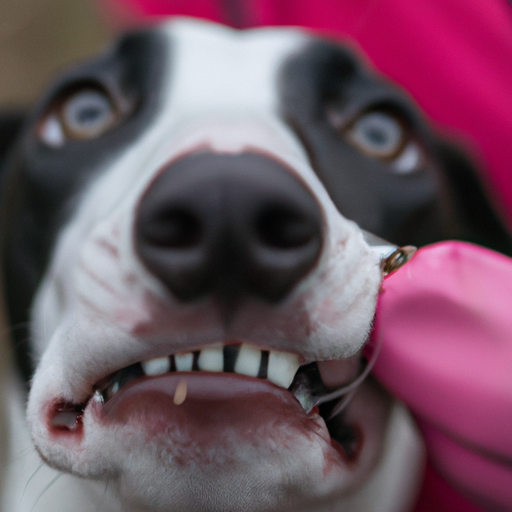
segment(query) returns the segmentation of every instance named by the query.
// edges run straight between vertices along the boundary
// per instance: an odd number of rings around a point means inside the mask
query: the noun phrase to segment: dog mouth
[[[77,440],[84,432],[83,419],[89,409],[107,413],[117,408],[118,402],[124,402],[124,409],[136,414],[136,405],[142,406],[149,415],[153,413],[138,395],[166,395],[160,404],[151,397],[151,402],[155,409],[163,410],[168,406],[173,407],[199,400],[205,403],[203,388],[210,386],[214,389],[208,398],[213,402],[230,398],[234,410],[240,406],[249,395],[255,409],[263,411],[267,405],[263,397],[258,404],[255,395],[267,396],[271,401],[278,396],[292,406],[291,415],[300,421],[309,419],[320,420],[332,440],[342,447],[345,458],[354,459],[360,451],[362,427],[345,421],[344,407],[348,404],[354,393],[370,372],[374,358],[368,361],[362,353],[358,355],[359,369],[338,379],[335,384],[324,382],[321,371],[325,363],[338,363],[344,360],[306,360],[302,355],[254,345],[238,340],[228,340],[154,358],[142,359],[120,368],[96,381],[91,387],[86,399],[79,403],[55,399],[47,410],[48,427],[53,434],[73,434]],[[396,248],[384,243],[385,254],[381,258],[381,271],[385,273],[395,270],[411,257],[413,248]],[[394,264],[388,269],[382,266],[390,262]]]
[[[121,369],[109,378],[106,385],[101,381],[95,388],[95,397],[104,403],[108,402],[115,394],[125,386],[136,380],[146,377],[153,377],[169,373],[200,372],[230,373],[265,380],[287,390],[291,385],[300,367],[299,356],[295,354],[273,350],[263,350],[249,344],[239,344],[229,343],[209,346],[199,350],[178,353],[167,356],[142,361]]]
[[[174,382],[171,395],[174,405],[179,406],[188,399],[188,383],[192,382],[192,395],[195,381],[196,390],[200,378],[208,388],[216,379],[216,386],[232,386],[234,390],[231,396],[236,397],[236,389],[241,381],[245,386],[251,385],[258,389],[268,388],[298,403],[306,418],[314,420],[322,418],[332,441],[346,460],[353,461],[359,452],[362,444],[360,426],[346,422],[343,413],[337,412],[343,391],[362,381],[366,375],[366,359],[361,355],[357,376],[346,381],[334,391],[323,382],[318,361],[306,362],[302,356],[295,353],[265,349],[247,343],[235,342],[215,344],[198,349],[140,361],[122,368],[97,382],[93,387],[93,393],[83,404],[72,404],[68,402],[57,402],[50,413],[50,428],[55,433],[82,433],[84,411],[92,402],[106,409],[116,407],[115,403],[124,394],[128,394],[139,388],[161,386],[158,382]]]

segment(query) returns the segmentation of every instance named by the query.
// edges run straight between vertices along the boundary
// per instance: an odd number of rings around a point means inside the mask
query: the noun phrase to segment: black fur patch
[[[282,114],[299,136],[308,151],[312,165],[340,212],[366,230],[399,245],[411,244],[419,246],[445,239],[460,239],[472,241],[506,252],[512,252],[510,237],[495,214],[472,165],[457,150],[440,141],[430,129],[407,95],[381,77],[367,70],[343,47],[323,41],[317,41],[287,62],[280,77],[280,90],[282,101]],[[402,121],[410,139],[418,144],[424,157],[422,165],[411,173],[400,174],[393,171],[390,163],[366,155],[356,149],[332,123],[329,113],[349,120],[374,109],[391,113]]]
[[[3,194],[2,225],[2,256],[9,317],[13,330],[17,361],[25,378],[29,378],[33,370],[28,351],[28,318],[34,294],[45,272],[58,231],[74,210],[78,193],[83,190],[102,164],[123,150],[149,126],[159,107],[164,63],[168,62],[166,44],[157,31],[134,33],[124,38],[106,54],[67,73],[50,91],[30,118],[12,154]],[[130,105],[127,112],[114,127],[98,138],[85,141],[68,141],[61,147],[55,149],[42,143],[36,133],[38,124],[47,112],[66,95],[85,85],[98,87],[107,92],[114,100]]]

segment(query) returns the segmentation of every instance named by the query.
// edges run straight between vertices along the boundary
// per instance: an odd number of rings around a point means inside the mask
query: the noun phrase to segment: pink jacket
[[[396,396],[405,402],[416,417],[428,446],[431,464],[454,487],[487,510],[512,511],[512,259],[489,250],[466,243],[444,242],[420,249],[409,263],[385,279],[379,302],[374,336],[382,337],[382,346],[374,371],[379,380]],[[434,474],[428,473],[418,511],[447,511],[468,512],[478,510],[463,501],[457,506],[447,507],[446,499],[457,500]],[[442,500],[432,506],[436,499]]]

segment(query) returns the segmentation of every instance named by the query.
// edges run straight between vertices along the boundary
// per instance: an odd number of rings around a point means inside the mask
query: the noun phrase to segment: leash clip
[[[409,261],[417,250],[417,248],[413,246],[407,246],[399,247],[369,232],[362,230],[364,240],[370,248],[370,249],[378,254],[380,258],[380,266],[383,277],[386,276],[399,268]]]

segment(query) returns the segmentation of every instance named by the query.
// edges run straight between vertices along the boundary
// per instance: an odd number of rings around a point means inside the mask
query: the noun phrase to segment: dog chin
[[[45,428],[43,421],[31,421],[35,443],[43,458],[54,467],[92,480],[108,482],[109,491],[124,511],[221,511],[302,510],[310,502],[312,511],[321,503],[342,500],[368,479],[382,454],[384,433],[389,419],[390,402],[372,382],[365,383],[345,414],[346,421],[357,426],[362,444],[356,456],[349,458],[340,445],[332,441],[323,419],[316,411],[307,414],[291,394],[268,383],[237,377],[203,374],[194,383],[194,375],[189,380],[190,396],[180,405],[174,403],[171,390],[172,383],[150,380],[124,389],[105,405],[91,399],[84,412],[82,428],[72,431]],[[222,382],[222,387],[237,388],[238,398],[228,397],[218,393],[216,399],[203,400],[206,387],[215,396],[215,380]]]
[[[324,448],[321,442],[301,444],[298,439],[290,449],[276,450],[268,442],[265,450],[258,452],[258,447],[238,447],[241,455],[224,466],[211,465],[201,466],[194,464],[177,467],[172,458],[165,458],[167,454],[158,444],[150,450],[143,450],[132,455],[123,468],[121,475],[115,482],[114,486],[122,505],[122,510],[165,512],[170,510],[184,512],[215,512],[277,510],[295,510],[301,502],[313,502],[324,491],[339,487],[340,483],[335,477],[343,476],[343,471],[331,471],[327,478],[323,480]],[[226,456],[219,451],[215,455]]]
[[[149,443],[140,443],[140,435],[137,431],[125,432],[121,446],[111,437],[112,451],[119,453],[120,447],[128,456],[119,461],[119,476],[115,481],[115,487],[125,511],[131,506],[134,510],[169,511],[233,511],[285,510],[298,505],[300,499],[313,500],[322,488],[338,487],[345,476],[342,466],[328,470],[325,463],[336,456],[328,445],[313,429],[308,433],[303,432],[294,440],[291,436],[299,430],[282,425],[275,425],[275,436],[257,437],[251,442],[241,442],[236,434],[229,441],[226,437],[205,453],[199,454],[195,439],[190,439],[186,432],[181,431],[168,438],[154,439]],[[209,459],[208,463],[200,464],[205,459]]]

